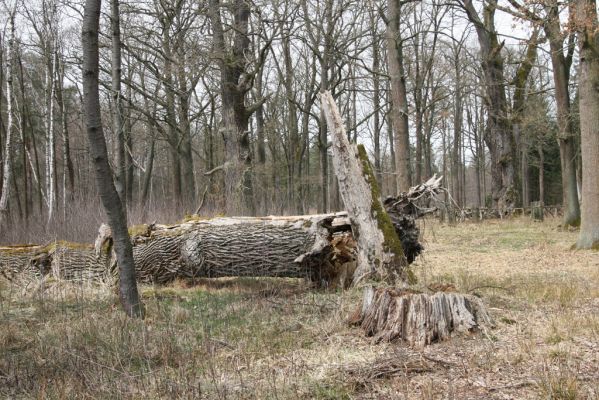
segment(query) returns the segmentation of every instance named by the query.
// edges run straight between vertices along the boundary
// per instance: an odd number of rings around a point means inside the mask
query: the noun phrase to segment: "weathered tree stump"
[[[434,294],[419,293],[414,291],[394,288],[385,288],[375,289],[367,286],[364,291],[362,306],[350,317],[350,323],[358,325],[365,331],[366,335],[374,337],[375,342],[388,342],[400,340],[419,347],[448,339],[453,332],[468,333],[476,332],[483,326],[493,326],[492,320],[481,300],[475,296],[449,292],[438,292]]]
[[[534,221],[543,221],[544,219],[544,208],[541,202],[539,201],[534,201],[536,202],[531,202],[531,219]]]

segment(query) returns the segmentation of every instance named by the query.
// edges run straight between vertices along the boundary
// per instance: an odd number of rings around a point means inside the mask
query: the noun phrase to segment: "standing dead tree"
[[[376,178],[363,146],[350,145],[339,111],[330,92],[326,91],[320,95],[322,106],[332,138],[333,160],[335,171],[339,184],[339,190],[351,222],[355,237],[358,243],[358,254],[357,267],[354,277],[354,283],[373,277],[380,279],[394,281],[398,278],[407,278],[407,262],[398,236],[394,229],[391,220],[383,207]]]

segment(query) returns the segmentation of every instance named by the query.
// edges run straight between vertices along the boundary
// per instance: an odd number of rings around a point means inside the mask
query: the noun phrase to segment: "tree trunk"
[[[486,94],[485,99],[488,115],[487,124],[484,135],[484,139],[489,149],[491,161],[492,195],[495,206],[501,210],[508,211],[517,204],[517,194],[515,184],[516,175],[515,162],[515,144],[511,125],[508,115],[508,105],[505,89],[504,64],[501,53],[504,43],[499,43],[495,26],[494,18],[497,0],[486,2],[483,11],[484,16],[482,22],[471,0],[463,0],[468,19],[475,25],[481,52]]]
[[[399,0],[390,0],[388,7],[387,45],[388,65],[391,86],[392,108],[392,124],[395,134],[395,145],[396,167],[398,192],[407,191],[411,185],[410,147],[409,140],[408,112],[407,93],[403,61],[403,45],[400,33],[400,20],[401,6]]]
[[[375,342],[390,342],[400,340],[404,341],[413,346],[420,347],[448,339],[453,332],[467,333],[476,332],[483,326],[492,326],[493,322],[484,305],[478,297],[449,292],[437,292],[433,294],[427,294],[406,290],[391,288],[381,288],[376,290],[370,286],[364,289],[362,305],[350,318],[350,323],[361,327],[369,337],[373,335]]]
[[[376,26],[373,20],[373,31],[372,35],[373,41],[372,51],[373,55],[372,67],[373,73],[373,121],[374,127],[373,131],[374,157],[374,164],[377,181],[379,188],[383,189],[383,182],[381,158],[381,149],[380,140],[381,136],[380,109],[381,108],[380,101],[381,96],[379,71],[380,67],[380,59],[379,48],[380,42],[378,33],[376,31]]]
[[[113,103],[113,130],[116,140],[116,158],[115,162],[116,166],[115,183],[116,190],[123,205],[123,210],[126,220],[127,209],[126,174],[125,140],[123,118],[123,103],[121,93],[122,68],[121,67],[121,42],[120,23],[119,0],[110,0],[111,14],[111,31],[112,35],[111,52],[111,73],[112,83],[111,92]]]
[[[599,25],[595,0],[577,0],[575,14],[576,27],[578,31],[578,39],[580,55],[580,74],[579,81],[582,167],[582,197],[581,228],[576,247],[587,249],[599,249],[599,110]]]
[[[186,56],[183,48],[178,56],[177,71],[179,88],[178,93],[179,103],[179,107],[180,147],[180,155],[182,171],[181,177],[182,181],[182,203],[186,211],[192,212],[189,207],[195,208],[196,196],[196,192],[191,132],[190,111],[190,91],[187,85],[187,78],[185,70],[186,62]]]
[[[167,141],[169,144],[169,150],[172,166],[172,190],[173,200],[176,206],[180,206],[182,201],[182,192],[183,194],[182,184],[180,150],[180,139],[176,116],[175,91],[174,82],[173,59],[173,54],[171,46],[171,39],[169,36],[169,32],[172,22],[169,18],[164,18],[163,34],[162,41],[162,47],[165,54],[164,63],[164,84],[166,107],[166,121],[168,128],[168,136]]]
[[[335,253],[330,238],[336,216],[246,218],[224,218],[205,221],[192,222],[187,228],[183,223],[180,228],[181,234],[174,236],[170,228],[164,235],[153,231],[146,246],[142,236],[137,236],[134,251],[137,268],[141,280],[159,283],[169,282],[176,278],[225,277],[236,276],[259,277],[284,277],[307,278],[314,282],[332,282],[343,263],[353,261],[353,251],[348,247],[347,253],[336,262],[333,258]],[[349,229],[344,216],[340,216],[338,229]],[[351,270],[349,276],[351,282]]]
[[[460,76],[459,63],[456,54],[456,59],[454,63],[456,79],[456,90],[454,99],[453,132],[452,166],[451,168],[452,184],[452,194],[459,208],[463,206],[460,173],[462,142],[462,138],[461,134],[463,122],[463,111]]]
[[[223,127],[223,135],[225,143],[225,156],[227,163],[223,165],[225,174],[225,208],[227,213],[254,214],[255,210],[252,179],[252,158],[248,126],[250,117],[259,104],[252,106],[245,106],[246,96],[251,87],[244,77],[247,66],[247,55],[250,43],[249,36],[249,21],[250,11],[249,4],[244,0],[236,0],[230,6],[234,15],[233,26],[234,33],[231,47],[225,39],[223,25],[220,12],[221,4],[220,0],[211,0],[209,6],[211,23],[213,31],[213,45],[220,72]]]
[[[141,203],[144,213],[147,206],[148,201],[154,162],[155,150],[155,142],[156,142],[153,130],[152,128],[149,148],[146,156],[145,171],[143,179],[142,191],[141,196]]]
[[[564,213],[563,226],[580,226],[580,210],[576,179],[576,143],[574,129],[572,121],[570,95],[569,91],[571,55],[564,56],[564,36],[561,29],[558,4],[556,0],[552,0],[545,5],[546,18],[544,25],[545,34],[549,40],[555,90],[555,96],[557,112],[558,134],[558,141],[560,152],[560,158],[562,181],[562,200]]]
[[[387,93],[387,103],[388,105],[386,122],[387,124],[387,135],[389,146],[391,174],[390,185],[389,191],[393,195],[397,195],[399,192],[397,184],[396,167],[396,156],[394,142],[394,137],[392,119],[392,108],[390,90],[390,83],[386,91]]]
[[[45,107],[46,150],[45,157],[46,185],[46,191],[48,215],[48,223],[52,222],[55,213],[56,207],[56,141],[54,125],[54,99],[56,87],[55,83],[54,74],[56,63],[55,47],[56,47],[55,39],[52,34],[47,40],[47,44],[46,79],[45,88],[46,92]],[[50,29],[55,29],[51,24]]]
[[[10,196],[11,178],[13,171],[12,164],[13,142],[13,112],[12,108],[13,90],[13,61],[15,42],[15,28],[14,23],[16,8],[15,2],[15,8],[9,16],[9,30],[8,51],[6,75],[7,89],[6,95],[7,101],[7,124],[5,146],[3,160],[3,177],[0,195],[0,230],[6,229],[4,226],[8,213],[8,204]]]
[[[134,317],[144,316],[137,289],[132,247],[127,227],[123,206],[113,182],[112,173],[108,161],[108,155],[102,127],[99,93],[99,57],[98,34],[101,5],[101,0],[86,0],[84,11],[82,34],[83,66],[84,111],[90,150],[94,164],[98,189],[114,238],[114,247],[116,252],[119,268],[119,285],[121,302],[127,315]]]
[[[542,207],[545,203],[545,199],[544,188],[545,185],[544,180],[544,153],[543,144],[542,142],[538,144],[537,150],[539,157],[539,173],[538,177],[539,181],[539,201]]]
[[[349,215],[358,245],[357,269],[354,275],[354,284],[371,277],[386,280],[393,281],[397,278],[404,279],[411,279],[407,267],[407,263],[400,240],[394,228],[391,220],[383,207],[377,182],[364,147],[349,144],[342,120],[333,98],[329,92],[323,92],[321,96],[321,107],[325,114],[327,123],[332,135],[333,149],[333,160],[343,202]]]
[[[133,130],[132,109],[132,105],[131,101],[132,97],[132,89],[131,85],[127,85],[126,94],[127,104],[126,111],[124,115],[124,127],[125,145],[126,149],[125,154],[126,182],[126,203],[130,208],[133,204],[134,182],[134,177],[135,167],[133,159]],[[133,68],[129,68],[128,77],[128,81],[132,81],[134,72]]]
[[[356,266],[357,246],[347,212],[331,214],[295,216],[247,217],[204,219],[194,219],[175,225],[140,225],[131,227],[134,263],[139,281],[151,283],[167,283],[177,279],[236,276],[257,277],[302,277],[327,286],[346,286],[352,282]],[[108,245],[113,240],[110,228],[103,224],[96,239],[95,254],[90,249],[91,245],[61,241],[49,246],[18,246],[0,247],[0,275],[16,281],[13,277],[20,273],[24,278],[52,273],[57,279],[72,280],[112,281],[117,271]],[[401,197],[388,199],[384,205],[405,250],[408,262],[412,262],[423,249],[418,240],[420,231],[414,220],[427,212],[419,202],[439,193],[439,178],[435,179],[412,189]]]
[[[64,63],[61,62],[58,67],[58,77],[57,100],[61,117],[61,122],[63,145],[63,207],[66,211],[66,202],[72,200],[74,197],[74,167],[71,153],[70,138],[68,126],[68,118],[67,107],[65,99],[64,87],[65,69]]]
[[[521,170],[521,176],[522,198],[522,207],[528,207],[530,202],[529,195],[529,175],[528,168],[529,170],[528,151],[528,144],[525,139],[520,142],[521,150],[520,148],[521,158],[520,164]]]

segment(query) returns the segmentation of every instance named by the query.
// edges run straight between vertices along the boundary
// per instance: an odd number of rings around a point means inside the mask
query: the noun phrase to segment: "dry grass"
[[[569,251],[577,233],[559,231],[555,220],[536,225],[524,219],[447,227],[428,220],[425,227],[426,255],[414,266],[422,285],[451,284],[461,291],[479,294],[490,308],[498,328],[470,337],[458,337],[419,351],[396,344],[375,345],[344,321],[360,301],[360,291],[332,292],[310,290],[301,280],[243,279],[205,280],[193,288],[182,282],[164,288],[142,287],[148,317],[144,322],[124,319],[111,288],[75,286],[61,282],[47,282],[43,289],[23,291],[8,285],[0,286],[0,398],[140,398],[349,399],[599,399],[599,252]]]

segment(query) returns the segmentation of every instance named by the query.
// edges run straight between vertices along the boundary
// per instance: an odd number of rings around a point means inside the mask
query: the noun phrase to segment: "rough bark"
[[[321,96],[322,109],[326,116],[327,124],[332,136],[333,161],[342,199],[350,218],[355,237],[358,244],[358,252],[357,267],[354,277],[354,284],[366,278],[373,278],[392,281],[398,278],[404,279],[408,278],[407,261],[405,257],[401,243],[389,217],[383,207],[377,182],[365,150],[363,146],[349,145],[343,122],[331,93],[325,91]]]
[[[136,235],[135,240],[134,255],[140,280],[161,283],[169,282],[176,278],[222,277],[235,276],[264,277],[304,277],[316,282],[330,282],[340,266],[334,263],[331,239],[334,229],[334,223],[345,225],[338,228],[347,231],[350,226],[344,221],[345,215],[324,215],[320,216],[245,218],[220,218],[209,220],[199,220],[181,224],[176,227],[162,227],[149,231],[147,235]],[[347,256],[349,262],[353,256],[350,251]]]
[[[248,276],[305,277],[323,286],[335,287],[351,283],[354,277],[358,244],[352,234],[352,225],[346,211],[341,213],[282,217],[247,217],[203,219],[196,216],[182,223],[168,226],[154,224],[129,227],[132,237],[134,262],[139,281],[153,283],[166,283],[178,278],[185,279],[200,277]],[[0,247],[0,274],[12,280],[16,276],[24,277],[25,281],[42,278],[51,273],[55,279],[112,281],[119,274],[117,266],[118,259],[113,250],[113,239],[110,227],[102,224],[95,245],[60,242],[38,245]],[[420,231],[414,220],[437,209],[425,205],[436,200],[442,189],[439,185],[442,177],[434,177],[397,197],[387,197],[384,205],[410,264],[424,249],[418,240]]]
[[[391,106],[392,124],[395,136],[394,138],[395,146],[395,165],[397,176],[397,188],[398,192],[407,191],[411,185],[410,148],[409,139],[408,110],[407,93],[404,68],[403,63],[403,45],[400,33],[400,21],[401,5],[399,0],[390,0],[388,6],[387,47],[388,66],[390,78],[392,108]]]
[[[115,186],[120,199],[123,205],[123,209],[126,219],[127,203],[127,198],[125,144],[125,139],[123,119],[123,103],[121,93],[121,76],[122,72],[121,63],[121,38],[120,27],[119,0],[110,0],[111,14],[111,31],[112,35],[111,52],[111,75],[112,81],[111,94],[113,103],[112,126],[116,141],[116,163]]]
[[[251,88],[253,76],[247,72],[247,54],[250,46],[249,31],[249,21],[250,11],[249,4],[244,0],[237,0],[229,6],[234,13],[233,27],[234,31],[232,45],[227,45],[224,34],[223,24],[221,16],[221,0],[211,0],[209,4],[209,11],[213,34],[213,47],[220,74],[222,109],[222,120],[223,136],[225,144],[225,156],[228,163],[224,165],[225,181],[225,212],[230,213],[254,214],[255,210],[252,181],[252,162],[250,141],[248,127],[250,117],[263,100],[259,100],[257,104],[246,106],[246,95]]]
[[[320,285],[329,287],[346,286],[352,282],[356,265],[358,245],[352,234],[352,225],[346,212],[330,214],[278,217],[247,217],[204,219],[195,216],[182,223],[174,225],[141,225],[128,228],[132,237],[134,263],[138,280],[150,283],[166,283],[176,279],[186,279],[200,277],[244,276],[305,277]],[[54,242],[44,245],[12,246],[0,247],[0,274],[14,281],[40,279],[50,274],[57,279],[113,282],[119,273],[111,229],[102,223],[95,245],[61,242]],[[397,197],[387,197],[384,206],[404,250],[409,264],[424,250],[419,241],[419,229],[414,220],[437,209],[427,208],[426,204],[436,201],[442,189],[439,185],[442,177],[434,177]]]
[[[453,332],[464,333],[470,333],[478,331],[482,326],[492,326],[493,322],[481,300],[476,296],[447,292],[438,292],[434,294],[425,294],[412,291],[393,288],[385,288],[375,289],[367,286],[364,291],[362,305],[352,316],[349,322],[360,326],[365,332],[367,336],[373,336],[376,342],[390,342],[400,340],[404,341],[413,346],[420,347],[450,338]]]
[[[119,267],[119,288],[121,302],[127,315],[138,317],[143,315],[142,309],[137,289],[132,248],[121,201],[114,185],[111,169],[108,162],[108,155],[102,127],[99,93],[99,57],[98,34],[101,4],[101,0],[86,0],[84,11],[82,34],[83,64],[82,68],[83,76],[83,88],[84,112],[88,138],[96,175],[96,180],[102,203],[106,212],[114,237],[114,245]]]
[[[259,277],[304,277],[324,287],[346,286],[351,283],[356,265],[357,244],[352,235],[352,228],[346,212],[331,214],[279,217],[247,217],[203,219],[197,217],[176,225],[141,225],[128,228],[132,236],[133,254],[137,277],[140,282],[155,283],[167,283],[177,279],[236,276]],[[118,275],[117,260],[112,249],[113,238],[110,228],[102,224],[95,245],[59,242],[36,246],[12,246],[0,247],[0,274],[11,279],[16,276],[40,278],[50,274],[57,279],[111,281]],[[409,260],[413,260],[423,249],[418,240],[419,230],[414,221],[423,209],[410,204],[410,199],[402,198],[388,198],[385,205]],[[420,184],[413,192],[414,196],[427,197]]]
[[[492,193],[494,203],[499,209],[508,210],[512,209],[517,201],[517,194],[515,186],[516,171],[515,166],[515,144],[511,124],[509,119],[507,98],[505,90],[504,63],[501,53],[504,43],[499,42],[495,26],[494,18],[497,2],[493,0],[486,2],[483,11],[483,20],[479,17],[473,4],[472,0],[463,0],[464,7],[468,18],[475,26],[480,47],[485,87],[485,94],[484,98],[488,113],[488,119],[484,135],[484,139],[489,149],[491,161]]]
[[[587,249],[599,249],[599,111],[599,25],[595,0],[577,0],[575,14],[576,27],[578,31],[578,39],[580,55],[580,75],[579,79],[580,105],[581,149],[582,155],[582,193],[581,228],[576,247]]]

